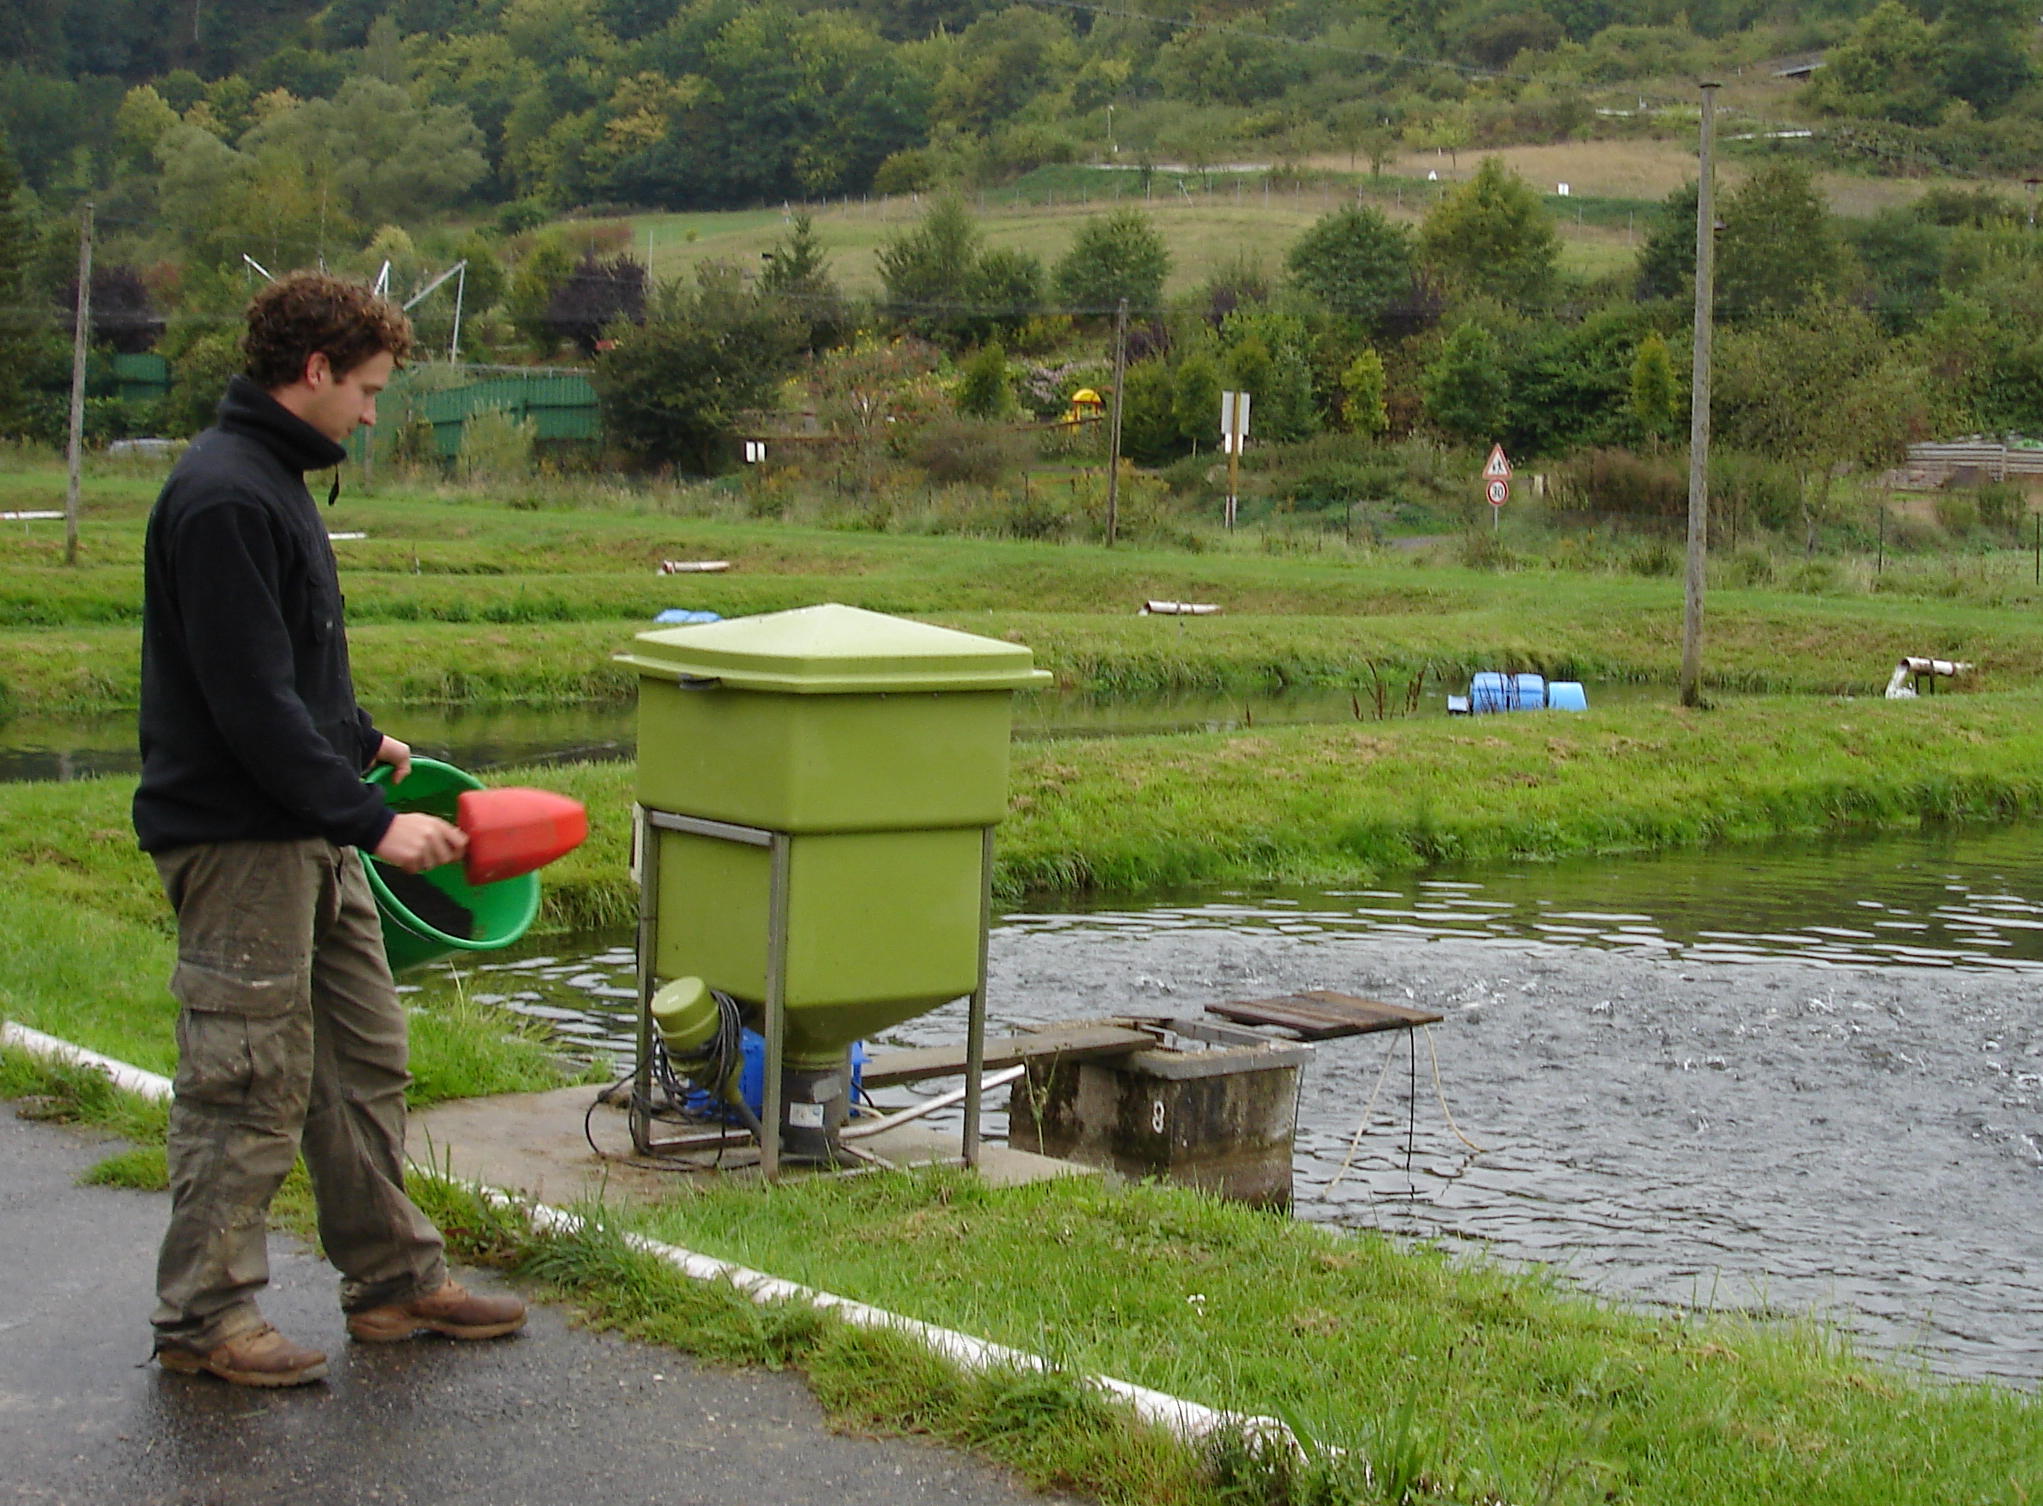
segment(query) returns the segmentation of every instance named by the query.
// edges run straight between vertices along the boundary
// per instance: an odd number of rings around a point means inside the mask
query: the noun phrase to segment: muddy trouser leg
[[[403,1179],[408,1049],[406,1014],[392,982],[372,895],[356,851],[322,844],[327,872],[315,921],[311,981],[313,1032],[310,1106],[304,1124],[303,1151],[316,1194],[320,1237],[328,1257],[342,1273],[341,1304],[351,1313],[436,1289],[445,1279],[442,1237],[405,1193]]]
[[[234,842],[189,846],[156,856],[157,867],[178,920],[178,959],[170,986],[181,1007],[176,1029],[180,1056],[166,1142],[172,1211],[157,1265],[156,1343],[207,1349],[263,1322],[255,1297],[267,1282],[266,1227],[269,1202],[296,1158],[311,1085],[313,1049],[309,962],[315,904],[320,883],[316,846],[301,842]]]

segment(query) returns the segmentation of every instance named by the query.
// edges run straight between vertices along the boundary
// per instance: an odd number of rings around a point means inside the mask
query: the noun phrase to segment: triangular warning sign
[[[1513,476],[1513,470],[1501,444],[1494,444],[1482,473],[1484,480],[1508,480]]]

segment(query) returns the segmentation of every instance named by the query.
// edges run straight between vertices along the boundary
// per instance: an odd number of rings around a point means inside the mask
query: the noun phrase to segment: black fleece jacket
[[[346,452],[243,376],[234,378],[221,404],[216,426],[199,435],[176,466],[154,506],[146,532],[140,729],[142,772],[132,812],[141,848],[153,853],[195,843],[323,836],[336,843],[374,849],[392,820],[381,794],[361,780],[383,738],[354,698],[335,559],[303,474],[337,464]]]

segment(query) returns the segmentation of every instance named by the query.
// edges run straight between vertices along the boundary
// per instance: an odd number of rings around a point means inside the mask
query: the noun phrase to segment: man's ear
[[[301,380],[308,386],[318,387],[332,380],[334,376],[330,358],[324,350],[314,350],[307,358]]]

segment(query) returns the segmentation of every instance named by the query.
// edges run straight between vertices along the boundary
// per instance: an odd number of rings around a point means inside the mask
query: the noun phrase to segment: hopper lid
[[[973,691],[1030,689],[1049,682],[1050,673],[1035,668],[1029,647],[830,602],[815,606],[712,623],[652,630],[636,635],[634,650],[616,657],[649,677],[677,679],[683,683],[713,681],[731,688],[801,694]]]

